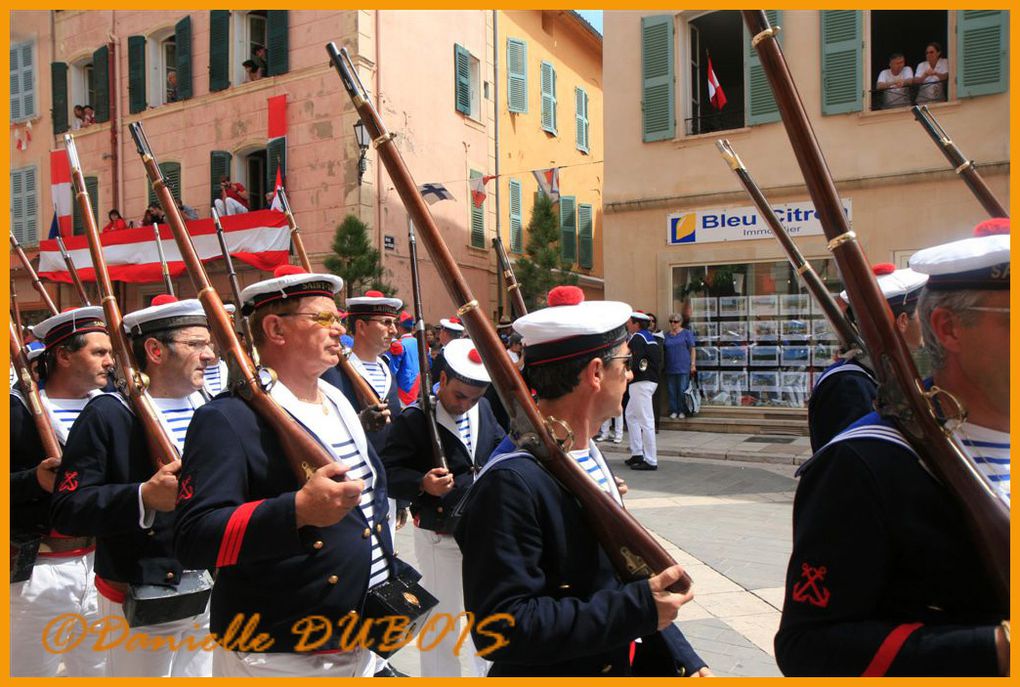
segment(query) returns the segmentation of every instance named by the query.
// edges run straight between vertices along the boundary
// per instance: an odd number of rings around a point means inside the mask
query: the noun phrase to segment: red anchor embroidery
[[[810,604],[822,608],[827,607],[830,599],[830,591],[821,584],[827,573],[826,566],[813,567],[806,563],[802,563],[802,575],[804,579],[800,582],[793,585],[792,596],[794,601]]]
[[[179,504],[183,501],[189,500],[193,495],[193,489],[191,485],[192,476],[188,474],[181,482],[179,486],[179,491],[176,500],[176,504]]]
[[[79,484],[77,479],[78,473],[77,471],[71,471],[66,473],[58,488],[58,491],[65,492],[70,492],[75,490],[78,488]]]

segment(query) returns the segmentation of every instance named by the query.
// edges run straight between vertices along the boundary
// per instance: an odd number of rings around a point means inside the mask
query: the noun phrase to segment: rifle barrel
[[[92,305],[83,284],[72,257],[66,247],[61,236],[58,231],[56,238],[58,247],[83,306],[88,307]]]
[[[529,313],[521,291],[521,287],[516,277],[503,243],[501,237],[497,236],[491,240],[496,253],[506,286],[506,290],[510,297],[513,320]]]
[[[27,272],[35,289],[39,294],[44,304],[50,311],[52,315],[57,315],[59,311],[31,263],[11,229],[10,234],[10,244],[13,251],[24,268]]]

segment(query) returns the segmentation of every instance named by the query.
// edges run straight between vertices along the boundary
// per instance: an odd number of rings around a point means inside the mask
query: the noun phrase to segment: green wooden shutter
[[[225,175],[230,176],[232,154],[226,151],[219,151],[215,150],[210,152],[210,172],[211,194],[211,204],[217,199],[221,198],[221,193],[220,178]]]
[[[267,76],[274,76],[287,73],[289,69],[289,43],[288,38],[289,16],[287,10],[267,10]]]
[[[485,228],[484,224],[485,214],[485,204],[483,203],[482,207],[476,207],[473,201],[469,184],[468,195],[467,193],[471,207],[470,232],[470,243],[472,247],[479,248],[485,248]],[[483,176],[479,171],[471,170],[469,175],[472,180]]]
[[[94,176],[88,176],[84,178],[86,190],[92,206],[93,218],[96,223],[100,228],[98,217],[98,177]],[[85,233],[85,227],[79,203],[76,197],[72,200],[73,234],[80,235]]]
[[[210,60],[209,64],[210,82],[210,91],[219,91],[227,89],[230,85],[230,10],[211,10],[210,15]]]
[[[51,67],[52,101],[52,117],[54,134],[63,133],[69,130],[68,111],[68,83],[67,79],[68,67],[67,63],[61,62],[52,62]]]
[[[557,134],[556,101],[556,74],[554,66],[547,62],[541,62],[541,94],[542,98],[541,121],[542,128],[553,135]]]
[[[1004,11],[982,10],[963,10],[957,12],[957,48],[955,58],[957,62],[957,97],[969,97],[1004,92],[1008,85],[1008,13]]]
[[[523,248],[522,193],[522,188],[520,180],[516,179],[510,179],[509,186],[510,226],[510,251],[514,253],[523,253]]]
[[[267,178],[265,187],[267,192],[275,189],[276,168],[280,166],[281,176],[285,181],[286,177],[286,137],[280,137],[270,141],[267,146],[267,167],[266,165]]]
[[[575,113],[576,135],[576,145],[577,149],[585,153],[589,153],[589,129],[588,106],[589,98],[585,90],[581,88],[575,88],[575,101],[576,109]]]
[[[455,107],[457,111],[469,116],[471,115],[471,92],[470,53],[462,46],[455,44]]]
[[[594,266],[593,226],[593,209],[591,204],[579,204],[577,207],[577,217],[579,241],[578,263],[581,268],[590,269]]]
[[[161,171],[167,184],[171,190],[172,195],[179,205],[181,202],[181,165],[177,162],[165,162],[158,164]],[[149,183],[148,198],[148,203],[151,204],[157,200],[156,196],[150,184]]]
[[[674,19],[672,15],[657,15],[642,18],[641,32],[642,84],[642,122],[643,142],[649,142],[675,138],[676,127],[674,80]]]
[[[862,109],[863,92],[862,79],[862,16],[859,10],[826,10],[820,12],[822,103],[822,113],[828,115],[859,111]]]
[[[576,198],[572,196],[561,196],[559,202],[561,235],[560,244],[561,259],[567,263],[574,263],[577,258],[577,227]]]
[[[527,42],[518,39],[508,38],[507,45],[507,66],[508,80],[507,99],[509,112],[526,113],[528,109],[527,64]]]
[[[25,246],[35,246],[38,242],[38,203],[36,181],[36,167],[10,171],[11,187],[11,229],[18,241]]]
[[[95,98],[93,105],[95,113],[95,122],[100,123],[110,121],[110,95],[109,72],[109,51],[108,46],[104,45],[94,52],[92,57]]]
[[[190,16],[186,16],[175,25],[175,64],[177,84],[177,101],[193,98],[192,40],[192,29]]]
[[[131,114],[139,113],[145,110],[147,105],[146,87],[145,53],[146,41],[145,36],[128,36],[128,65],[129,87],[129,110]]]
[[[26,119],[35,115],[34,40],[16,44],[10,46],[10,80],[9,84],[11,113],[10,117],[12,122]]]
[[[761,124],[780,120],[780,114],[772,91],[761,64],[757,51],[751,45],[751,38],[745,24],[743,28],[745,46],[744,81],[747,121],[749,125]],[[765,10],[770,26],[780,25],[782,14],[780,10]],[[780,41],[784,34],[780,33]]]

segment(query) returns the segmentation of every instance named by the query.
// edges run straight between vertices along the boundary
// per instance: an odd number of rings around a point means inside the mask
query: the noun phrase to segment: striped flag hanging
[[[485,187],[488,182],[496,178],[495,175],[487,175],[470,179],[471,193],[474,207],[479,208],[483,205],[487,197],[487,192]]]
[[[268,98],[267,164],[270,175],[275,170],[275,178],[281,182],[286,178],[286,161],[287,135],[288,127],[286,114],[287,102],[287,94],[283,94]]]
[[[540,190],[546,195],[550,197],[553,202],[557,202],[560,196],[558,174],[558,167],[538,170],[533,170],[533,174],[537,180]]]
[[[714,71],[710,55],[707,64],[707,76],[709,99],[715,109],[720,110],[726,105],[727,99],[723,90]]]
[[[60,233],[64,237],[71,236],[73,232],[73,223],[72,204],[73,200],[69,159],[65,149],[51,150],[50,168],[51,172],[51,187],[52,201]]]

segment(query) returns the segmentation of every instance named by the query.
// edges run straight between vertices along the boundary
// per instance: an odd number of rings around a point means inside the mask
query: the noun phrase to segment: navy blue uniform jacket
[[[41,486],[36,477],[36,467],[45,458],[41,442],[33,419],[24,403],[11,392],[10,398],[11,524],[11,533],[14,538],[29,537],[48,534],[50,520],[49,516],[50,496]]]
[[[631,364],[633,375],[632,382],[649,381],[659,383],[659,371],[663,364],[663,347],[652,333],[647,330],[639,330],[629,337],[628,344],[632,355]],[[642,361],[646,361],[644,369],[642,369]]]
[[[175,545],[179,558],[191,568],[218,568],[211,604],[211,632],[222,634],[235,616],[261,614],[257,632],[267,632],[275,641],[269,652],[293,652],[300,636],[290,629],[297,620],[312,615],[322,615],[335,622],[351,611],[361,612],[368,584],[371,553],[368,523],[358,507],[331,527],[296,527],[295,494],[300,487],[287,462],[275,432],[240,398],[223,394],[197,410],[188,431],[180,476]],[[418,577],[413,569],[393,557],[388,520],[385,473],[370,443],[367,452],[377,474],[373,497],[377,536],[394,573],[406,570],[413,577]],[[331,641],[317,650],[334,648],[341,632],[335,626]]]
[[[629,651],[631,641],[644,636],[646,646],[666,644],[687,675],[705,666],[675,626],[657,634],[657,612],[647,580],[622,583],[588,526],[579,503],[528,453],[492,466],[478,478],[463,503],[463,515],[455,535],[462,552],[465,608],[475,614],[474,641],[479,650],[492,646],[493,638],[477,631],[478,623],[492,614],[507,613],[514,617],[514,624],[493,621],[485,631],[501,633],[510,643],[485,657],[494,662],[488,676],[618,676],[631,674]],[[496,453],[511,449],[508,439]]]
[[[873,411],[878,390],[877,383],[869,370],[859,363],[850,361],[839,361],[823,372],[811,393],[808,405],[808,419],[811,447],[814,452],[818,451],[833,438],[857,420]]]
[[[389,433],[392,429],[394,421],[401,412],[401,406],[398,388],[395,377],[391,375],[390,386],[385,396],[382,400],[390,410],[390,421],[380,430],[373,432],[366,431],[366,437],[377,453],[382,453]],[[332,367],[320,377],[342,391],[357,412],[361,412],[364,408],[357,395],[352,384],[346,375],[337,367]]]

